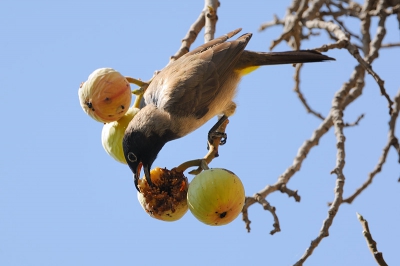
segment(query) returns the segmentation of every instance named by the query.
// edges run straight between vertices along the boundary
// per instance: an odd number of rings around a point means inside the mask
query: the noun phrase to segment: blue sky
[[[111,67],[126,75],[146,80],[163,67],[180,46],[180,41],[203,7],[203,1],[107,1],[5,1],[0,2],[0,82],[3,122],[1,129],[2,149],[0,164],[0,265],[219,265],[291,265],[297,261],[318,233],[327,214],[327,202],[332,201],[336,176],[330,174],[336,163],[336,141],[332,128],[308,156],[299,172],[289,181],[288,188],[299,190],[302,199],[300,204],[280,193],[273,193],[266,199],[277,209],[282,231],[271,237],[273,218],[257,204],[249,209],[252,231],[248,234],[240,216],[228,226],[211,227],[198,222],[189,212],[179,221],[170,224],[150,218],[139,205],[130,170],[107,155],[100,143],[102,125],[89,118],[80,108],[77,92],[79,85],[94,70],[101,67]],[[275,66],[262,68],[244,78],[239,87],[237,98],[238,108],[228,127],[228,143],[220,149],[220,157],[209,166],[226,168],[236,173],[242,179],[247,195],[252,195],[275,181],[291,164],[301,144],[312,135],[321,121],[307,113],[293,91],[293,66]],[[385,165],[370,187],[350,205],[342,205],[326,238],[307,261],[306,265],[375,265],[362,234],[362,230],[355,213],[360,212],[369,222],[374,237],[387,262],[392,265],[400,262],[398,247],[400,214],[399,209],[399,167],[395,151],[391,149]],[[358,126],[345,129],[346,140],[345,197],[361,185],[375,166],[387,141],[388,119],[387,103],[373,79],[368,75],[362,96],[345,111],[344,120],[352,123],[363,112],[365,117]],[[261,23],[272,19],[274,13],[283,16],[290,1],[222,1],[218,14],[217,36],[240,27],[255,34],[246,49],[267,52],[271,41],[279,36],[281,28],[277,27],[261,33],[256,32]],[[348,78],[356,63],[344,49],[328,52],[337,62],[307,65],[302,71],[302,89],[310,105],[325,116],[329,112],[333,95]],[[203,157],[206,152],[206,133],[215,121],[211,122],[185,138],[166,144],[153,166],[172,168],[187,160]],[[393,97],[399,88],[400,79],[398,68],[399,49],[386,49],[381,52],[373,67],[385,81],[386,90]],[[399,42],[398,25],[393,16],[387,22],[388,33],[384,42]],[[304,43],[303,48],[314,48],[330,41],[324,35]],[[287,46],[280,44],[275,51],[288,50]],[[356,31],[359,27],[353,21],[352,27]]]

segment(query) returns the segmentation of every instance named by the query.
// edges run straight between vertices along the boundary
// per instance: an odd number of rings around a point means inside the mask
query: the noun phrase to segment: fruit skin
[[[145,211],[152,217],[156,219],[169,222],[176,221],[183,217],[186,213],[188,209],[187,199],[186,198],[188,187],[188,180],[181,172],[177,172],[173,170],[162,169],[157,167],[150,171],[151,179],[155,187],[150,187],[147,182],[146,178],[139,179],[138,186],[140,190],[137,194],[139,202]],[[173,195],[164,191],[157,190],[157,187],[163,187],[170,184],[169,183],[173,178],[177,178],[175,189],[177,189],[178,193]],[[166,179],[162,178],[163,174]],[[167,181],[167,184],[164,182]]]
[[[127,164],[126,160],[124,156],[122,142],[124,135],[126,129],[129,123],[133,118],[140,110],[140,109],[131,106],[124,116],[117,121],[112,122],[104,124],[101,137],[102,145],[106,152],[117,161],[124,164]]]
[[[205,170],[193,178],[189,186],[187,197],[189,209],[196,218],[207,225],[224,225],[233,221],[241,212],[245,201],[245,193],[243,185],[240,179],[232,172],[228,170],[219,168],[215,168],[213,169]]]
[[[81,84],[78,93],[81,106],[87,114],[97,121],[107,123],[119,120],[128,110],[131,103],[132,95],[130,85],[124,76],[112,68],[101,68],[96,70],[91,74],[89,76],[87,81]]]

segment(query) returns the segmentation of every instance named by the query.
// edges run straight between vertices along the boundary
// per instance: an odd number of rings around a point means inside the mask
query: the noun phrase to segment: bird
[[[217,127],[235,112],[236,105],[233,101],[239,82],[244,75],[263,65],[292,64],[329,61],[334,59],[313,50],[302,50],[282,52],[255,52],[244,49],[252,37],[252,33],[243,34],[235,40],[228,40],[242,30],[240,28],[208,42],[194,49],[168,65],[154,77],[143,95],[145,105],[130,122],[125,132],[122,143],[125,159],[134,176],[135,187],[139,191],[138,184],[142,167],[147,182],[151,185],[150,171],[152,164],[163,147],[167,142],[181,138],[194,131],[214,117],[219,116],[219,120],[209,132],[209,140],[215,136],[227,137],[216,131]]]

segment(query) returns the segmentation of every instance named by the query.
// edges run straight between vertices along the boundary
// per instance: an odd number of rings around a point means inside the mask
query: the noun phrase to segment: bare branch
[[[377,58],[379,55],[379,50],[382,44],[382,42],[386,34],[385,24],[387,16],[389,16],[382,10],[384,9],[384,5],[382,3],[380,11],[379,9],[378,11],[380,15],[380,19],[378,23],[378,26],[376,35],[374,39],[370,44],[370,50],[368,55],[365,60],[367,63],[371,64],[373,60]],[[392,106],[393,102],[392,102],[383,85],[384,85],[384,81],[373,71],[370,65],[369,64],[367,69],[366,67],[367,72],[374,77],[380,88],[381,92],[381,94],[388,100],[389,114],[393,113],[392,112]]]
[[[247,197],[243,210],[243,219],[246,223],[246,227],[250,232],[250,222],[247,211],[250,206],[258,201],[254,199],[258,194],[265,198],[270,194],[280,189],[284,185],[286,185],[294,174],[299,171],[303,162],[312,148],[318,145],[320,140],[329,130],[333,125],[331,114],[330,113],[313,133],[310,139],[305,141],[299,149],[297,154],[293,162],[278,179],[276,183],[272,185],[268,185],[262,190],[257,193],[252,197]],[[364,69],[357,65],[348,82],[345,82],[335,97],[340,103],[343,110],[352,102],[361,95],[362,90],[365,84],[363,81],[362,77],[364,77]]]
[[[242,219],[245,223],[247,231],[250,232],[251,230],[250,223],[252,222],[249,220],[248,213],[248,208],[250,205],[246,203],[250,200],[255,200],[253,199],[254,198],[246,197],[244,206],[242,210]]]
[[[363,114],[361,114],[357,119],[355,122],[351,123],[346,123],[345,122],[344,127],[350,127],[357,126],[359,124],[360,120],[364,118],[365,115]]]
[[[285,17],[284,31],[279,38],[273,41],[269,49],[271,50],[281,42],[284,40],[286,40],[290,46],[296,50],[300,48],[301,25],[300,21],[304,12],[306,11],[308,2],[307,0],[302,0],[300,1],[294,1],[293,6],[288,10],[293,10],[293,8],[296,8],[296,14],[292,16],[292,12],[288,11]]]
[[[323,225],[318,235],[311,243],[300,260],[294,265],[302,265],[323,239],[329,235],[329,229],[340,206],[344,202],[350,203],[358,195],[372,182],[372,178],[381,170],[391,146],[395,148],[400,160],[400,145],[395,133],[395,123],[398,117],[400,102],[400,91],[393,101],[387,92],[383,81],[378,73],[372,69],[372,63],[378,57],[380,48],[399,47],[399,43],[381,44],[387,32],[385,26],[386,18],[391,15],[396,15],[400,25],[400,1],[375,0],[365,0],[363,6],[351,0],[332,1],[312,0],[293,0],[284,17],[280,20],[276,15],[272,21],[260,25],[260,31],[276,25],[283,25],[283,32],[271,43],[270,50],[283,41],[285,41],[294,49],[300,49],[302,40],[308,39],[316,34],[313,30],[325,31],[334,42],[320,47],[314,50],[324,52],[334,49],[345,49],[358,63],[355,67],[348,81],[343,84],[334,97],[330,113],[325,117],[311,109],[300,89],[300,74],[302,65],[297,64],[294,76],[295,82],[294,90],[307,111],[323,120],[320,125],[313,133],[310,139],[306,140],[299,149],[292,164],[280,175],[275,183],[266,187],[251,197],[247,197],[243,211],[243,219],[246,224],[246,228],[250,231],[250,221],[248,215],[248,208],[255,203],[259,203],[265,206],[270,206],[266,199],[268,195],[278,190],[300,201],[297,191],[289,190],[286,186],[295,173],[299,171],[306,157],[313,147],[317,146],[322,136],[327,133],[333,125],[335,129],[337,152],[336,168],[331,172],[337,175],[334,199],[329,209],[327,218],[323,221]],[[365,85],[366,73],[370,74],[375,80],[379,87],[381,94],[387,99],[390,117],[388,141],[378,164],[370,175],[370,179],[352,197],[343,201],[343,190],[345,182],[343,171],[345,160],[345,137],[342,128],[358,125],[364,115],[360,115],[355,122],[344,124],[343,119],[343,113],[348,105],[361,96]],[[351,33],[343,18],[348,16],[354,17],[360,21],[361,34]],[[371,32],[371,23],[377,21],[372,17],[377,17],[378,25],[374,38]],[[308,29],[308,35],[302,32]],[[352,42],[351,38],[355,39],[356,43]],[[328,9],[322,10],[324,6]]]
[[[314,250],[319,244],[323,238],[329,236],[329,229],[333,222],[333,220],[337,213],[342,202],[343,196],[343,189],[345,181],[345,177],[343,173],[343,169],[345,164],[345,137],[343,131],[344,124],[343,121],[343,111],[341,108],[341,96],[342,92],[340,90],[335,96],[330,114],[333,123],[335,128],[335,133],[337,141],[336,143],[337,149],[337,153],[336,168],[330,173],[335,173],[337,177],[335,189],[335,196],[333,202],[328,212],[328,217],[324,220],[323,225],[316,239],[313,240],[299,261],[294,264],[297,265],[302,265],[308,257],[312,254]]]
[[[319,11],[321,8],[326,2],[326,0],[315,0],[310,2],[308,7],[302,15],[303,18],[307,20],[311,20],[317,18],[318,16]]]
[[[284,25],[284,20],[279,20],[279,18],[274,13],[274,20],[269,22],[266,22],[262,24],[261,25],[258,30],[258,31],[262,31],[270,27],[280,25]]]
[[[332,16],[335,21],[340,25],[342,29],[346,32],[352,37],[357,38],[355,39],[361,40],[360,36],[357,35],[351,32],[339,18],[338,18],[339,16],[348,15],[348,13],[350,13],[348,9],[341,8],[340,12],[333,12],[330,5],[329,4],[331,3],[325,5],[328,7],[329,12],[321,12],[320,15],[323,16],[329,15]]]
[[[263,206],[264,210],[266,210],[270,211],[273,216],[274,220],[274,225],[273,223],[274,229],[269,233],[272,235],[280,231],[280,227],[279,220],[277,216],[275,211],[276,211],[275,207],[272,206],[265,200],[266,199],[257,194],[256,199],[258,203],[259,203]]]
[[[383,44],[382,43],[381,48],[387,48],[400,47],[400,42],[398,43],[391,43]]]
[[[363,8],[361,11],[361,17],[360,15],[361,23],[361,31],[363,38],[362,36],[363,51],[365,55],[369,53],[371,38],[369,31],[370,30],[371,18],[367,11],[372,9],[373,5],[375,1],[369,0],[368,0],[364,2]]]
[[[320,49],[325,51],[334,48],[346,48],[349,52],[370,75],[375,79],[379,86],[382,94],[388,100],[389,113],[393,112],[392,111],[392,102],[384,87],[384,82],[375,71],[373,71],[370,64],[374,59],[378,57],[378,53],[381,43],[386,32],[384,26],[384,24],[386,17],[381,18],[377,32],[377,36],[371,44],[371,48],[370,53],[365,60],[361,57],[357,48],[357,47],[350,43],[344,33],[339,26],[331,22],[317,21],[307,21],[305,25],[310,29],[315,28],[325,29],[335,35],[339,41],[336,44],[326,45],[320,48]]]
[[[170,63],[176,60],[188,52],[189,52],[191,45],[193,44],[201,30],[204,26],[205,24],[205,20],[204,9],[200,14],[196,21],[190,26],[189,30],[185,36],[182,40],[182,42],[181,46],[177,52],[172,56],[170,58]]]
[[[292,190],[288,188],[287,188],[286,184],[282,184],[280,188],[278,189],[282,192],[280,193],[284,193],[286,194],[290,197],[294,197],[294,198],[296,202],[300,202],[301,198],[298,194],[298,190]]]
[[[377,244],[372,237],[372,235],[370,232],[370,231],[367,220],[364,219],[361,215],[357,213],[358,220],[359,220],[363,228],[363,234],[367,242],[368,247],[373,255],[378,265],[383,266],[388,266],[388,265],[385,261],[381,252],[379,252],[377,248]]]
[[[349,44],[349,40],[347,36],[340,27],[340,26],[333,23],[334,22],[329,22],[317,20],[312,20],[314,21],[306,21],[305,23],[305,27],[312,29],[316,28],[325,30],[329,32],[334,35],[337,40],[339,40],[336,47],[333,48],[339,48],[339,49],[343,48],[347,48]]]
[[[246,221],[249,221],[247,214],[247,209],[253,204],[257,202],[256,198],[260,197],[266,198],[270,194],[278,190],[280,190],[287,184],[290,179],[296,172],[300,170],[301,166],[307,155],[314,146],[318,145],[320,139],[330,128],[333,124],[330,116],[328,116],[321,124],[318,129],[315,130],[310,139],[305,141],[301,147],[300,147],[292,165],[287,168],[284,173],[280,176],[275,184],[271,185],[267,185],[264,189],[257,193],[252,197],[247,197],[243,210],[243,217],[247,217],[245,221],[247,229],[250,230],[249,224]],[[300,201],[300,197],[293,195],[296,201]],[[285,192],[288,190],[282,190]]]
[[[391,118],[389,122],[389,128],[388,139],[387,143],[384,148],[381,156],[376,166],[373,171],[369,174],[368,178],[361,187],[356,190],[351,196],[343,200],[343,203],[351,204],[357,196],[361,194],[372,182],[375,176],[381,171],[384,164],[386,160],[390,147],[393,146],[396,150],[398,154],[400,163],[400,153],[399,142],[395,134],[395,128],[400,109],[400,90],[399,90],[394,100],[395,104],[393,114],[392,112]]]
[[[296,64],[295,71],[294,79],[295,81],[295,86],[293,90],[294,90],[302,103],[306,109],[308,113],[310,113],[319,118],[322,120],[326,119],[319,113],[318,113],[311,109],[301,91],[300,90],[300,71],[303,65],[304,64]]]
[[[204,42],[207,42],[213,40],[214,38],[215,33],[216,29],[216,23],[218,18],[217,15],[217,8],[218,8],[220,4],[218,0],[206,0],[205,2],[205,6],[204,10],[205,14],[205,25]]]
[[[189,30],[185,36],[182,40],[182,43],[179,49],[174,55],[170,57],[170,63],[176,60],[189,51],[191,46],[194,42],[203,27],[205,27],[205,31],[204,38],[206,43],[214,38],[215,30],[217,18],[217,9],[220,4],[218,0],[205,0],[205,6],[196,21],[190,26]]]

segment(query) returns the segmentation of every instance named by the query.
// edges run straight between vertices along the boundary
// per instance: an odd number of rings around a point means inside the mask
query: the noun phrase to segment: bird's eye
[[[131,152],[129,152],[128,155],[128,160],[132,162],[136,162],[137,160],[137,158],[135,154]]]

